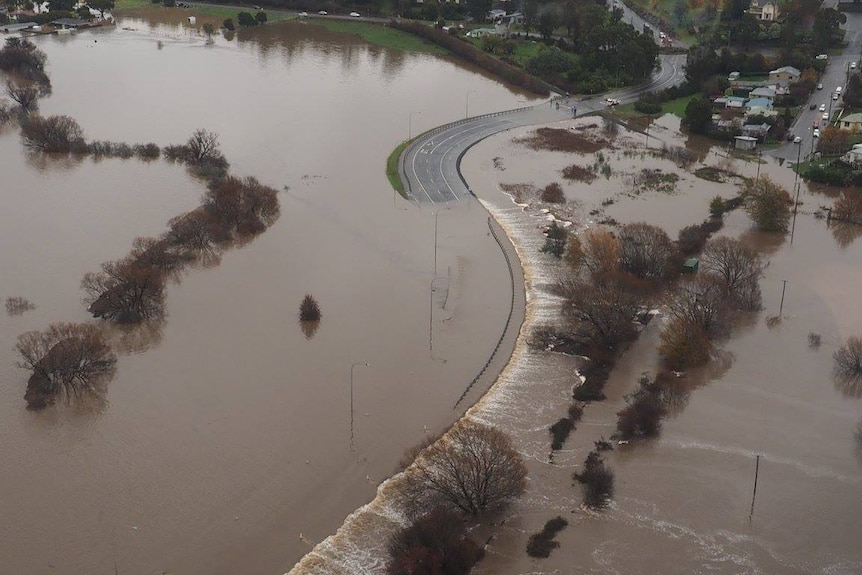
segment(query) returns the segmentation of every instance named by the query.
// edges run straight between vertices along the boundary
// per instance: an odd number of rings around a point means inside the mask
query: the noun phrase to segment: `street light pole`
[[[466,92],[465,105],[465,118],[466,120],[469,116],[469,95],[475,93],[475,91],[474,90],[470,90]]]
[[[442,208],[434,212],[435,223],[434,230],[434,271],[435,277],[437,274],[437,250],[438,228],[438,218],[439,212],[446,210],[450,210],[450,208]]]
[[[418,112],[412,112],[409,114],[408,125],[408,141],[412,139],[412,116],[415,114],[421,114],[422,112],[420,111]]]
[[[433,353],[433,305],[434,283],[436,281],[442,279],[448,280],[449,278],[442,276],[435,276],[431,281],[430,285],[429,308],[429,353],[432,360],[434,360]]]
[[[355,362],[351,364],[350,373],[350,382],[349,386],[350,392],[350,448],[353,452],[354,426],[354,397],[353,388],[354,368],[357,366],[362,366],[369,367],[369,362]]]

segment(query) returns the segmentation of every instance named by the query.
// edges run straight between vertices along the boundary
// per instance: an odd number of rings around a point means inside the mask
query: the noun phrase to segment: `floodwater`
[[[24,153],[15,128],[0,133],[3,209],[0,213],[0,297],[24,296],[37,306],[33,312],[0,318],[0,536],[1,573],[282,573],[341,525],[347,515],[372,499],[405,448],[450,424],[467,406],[452,406],[489,357],[503,330],[512,300],[508,268],[486,222],[487,214],[476,202],[451,207],[436,217],[394,196],[383,171],[386,155],[412,130],[413,134],[461,117],[469,90],[471,115],[516,107],[526,96],[442,58],[389,51],[315,27],[298,24],[270,25],[207,44],[202,34],[171,24],[124,18],[117,28],[33,40],[47,55],[54,94],[42,102],[42,114],[67,114],[77,119],[89,139],[180,144],[198,127],[216,131],[235,175],[251,175],[281,191],[281,219],[249,244],[226,252],[217,268],[191,269],[167,290],[167,319],[161,331],[138,337],[134,351],[121,355],[102,410],[88,411],[61,404],[36,414],[25,410],[26,372],[15,367],[14,343],[19,334],[59,321],[88,321],[79,284],[83,274],[127,253],[135,237],[161,234],[169,219],[197,206],[204,188],[180,166],[158,161],[37,158]],[[298,305],[307,292],[320,301],[323,317],[315,332],[299,328]],[[476,395],[491,384],[493,369],[473,388]]]
[[[617,412],[642,372],[655,372],[661,319],[653,321],[624,355],[605,388],[608,400],[589,405],[579,426],[550,464],[548,426],[566,413],[577,363],[574,358],[530,349],[521,340],[511,362],[491,392],[471,412],[474,417],[511,431],[529,463],[531,481],[527,493],[497,528],[477,573],[830,573],[852,574],[862,572],[862,548],[858,543],[862,505],[862,452],[855,436],[862,414],[857,388],[832,381],[832,352],[862,326],[862,312],[854,302],[862,277],[862,242],[813,216],[817,207],[831,204],[832,199],[803,185],[793,240],[755,233],[742,210],[729,214],[721,234],[742,238],[763,252],[770,263],[761,282],[765,309],[742,322],[722,348],[722,357],[702,372],[687,374],[685,394],[665,421],[659,439],[619,446],[605,458],[616,474],[616,494],[608,510],[591,514],[580,509],[581,490],[570,479],[598,438],[614,433]],[[562,181],[576,230],[594,226],[597,219],[611,217],[620,222],[645,221],[661,225],[671,234],[706,217],[710,197],[733,195],[733,185],[708,182],[674,167],[668,160],[625,154],[645,144],[644,134],[619,134],[614,151],[603,151],[613,168],[609,178],[600,177],[591,184],[563,182],[559,172],[570,163],[592,164],[594,156],[532,151],[515,141],[531,131],[527,128],[492,137],[473,148],[462,163],[466,178],[513,238],[528,272],[528,312],[524,332],[556,323],[560,302],[546,290],[559,272],[559,264],[538,253],[547,216],[537,206],[521,209],[500,191],[500,184],[531,184],[540,188],[551,181]],[[528,536],[557,514],[566,518],[570,525],[556,537],[561,546],[546,560],[531,559],[524,553]],[[669,170],[680,175],[675,192],[631,194],[630,175],[645,168]],[[757,164],[727,158],[723,148],[700,153],[702,163],[755,177]],[[683,145],[675,120],[665,117],[650,128],[651,147]],[[792,190],[793,171],[765,159],[760,171]],[[781,322],[769,328],[764,319],[778,314],[784,280],[788,280]],[[760,459],[757,496],[751,507],[757,455]],[[822,335],[819,348],[807,345],[810,332]],[[587,124],[590,120],[557,124],[564,128]]]

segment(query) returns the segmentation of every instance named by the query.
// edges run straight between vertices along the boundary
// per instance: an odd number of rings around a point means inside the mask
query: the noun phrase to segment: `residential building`
[[[778,4],[776,0],[751,0],[750,8],[746,11],[762,21],[774,21],[778,19],[780,15],[780,12]]]
[[[853,113],[839,119],[836,124],[840,128],[844,130],[858,131],[862,130],[862,113]]]
[[[795,82],[799,80],[801,73],[797,68],[790,66],[784,66],[769,72],[769,78],[770,82],[777,82],[782,81],[791,82]]]
[[[772,88],[768,87],[759,87],[749,92],[749,98],[752,99],[762,98],[767,99],[771,102],[773,102],[775,98],[776,94],[776,90]]]

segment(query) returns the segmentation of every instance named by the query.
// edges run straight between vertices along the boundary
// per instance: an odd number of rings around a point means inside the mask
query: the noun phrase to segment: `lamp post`
[[[475,91],[474,90],[470,90],[466,92],[465,103],[465,118],[466,120],[469,116],[469,95],[475,93]]]
[[[446,210],[451,210],[447,206],[446,208],[442,208],[434,212],[435,225],[434,228],[434,271],[435,277],[437,274],[437,250],[438,228],[438,216],[440,212]]]
[[[795,143],[797,146],[797,159],[795,173],[794,186],[795,186],[798,180],[799,176],[799,171],[798,164],[800,163],[801,151],[801,139],[800,141]]]
[[[351,364],[350,373],[350,381],[349,385],[350,393],[350,448],[353,452],[354,426],[354,397],[353,388],[354,368],[357,366],[362,366],[369,367],[369,362],[355,362]]]
[[[436,360],[433,356],[433,306],[434,284],[437,280],[448,280],[449,278],[442,276],[435,276],[431,281],[430,285],[429,308],[429,353],[432,360]],[[445,363],[445,359],[441,360]]]
[[[412,116],[415,114],[420,114],[423,112],[420,111],[416,112],[412,112],[409,114],[408,125],[408,141],[412,139]]]

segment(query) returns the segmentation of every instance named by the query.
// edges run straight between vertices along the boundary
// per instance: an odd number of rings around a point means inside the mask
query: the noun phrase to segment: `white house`
[[[779,17],[780,13],[778,4],[776,0],[751,0],[750,8],[746,12],[753,15],[762,21],[776,21]]]
[[[844,161],[852,164],[857,163],[862,163],[862,144],[855,144],[842,158]]]
[[[768,87],[759,87],[749,92],[749,98],[752,99],[762,98],[767,99],[771,102],[775,100],[776,94],[776,90],[772,88]]]

